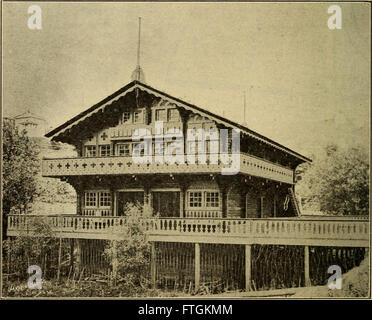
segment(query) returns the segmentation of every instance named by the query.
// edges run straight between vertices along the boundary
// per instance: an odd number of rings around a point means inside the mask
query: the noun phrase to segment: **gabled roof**
[[[27,110],[27,111],[14,117],[14,119],[18,120],[19,119],[23,119],[32,118],[44,121],[46,121],[46,120],[42,118],[34,113],[33,113],[29,110]]]
[[[170,101],[191,111],[196,112],[228,127],[239,129],[244,133],[258,140],[287,153],[305,162],[310,162],[312,160],[274,141],[242,125],[237,123],[194,105],[172,96],[164,92],[158,90],[148,85],[135,80],[131,82],[117,91],[91,107],[49,132],[44,136],[48,137],[52,137],[61,132],[65,131],[104,107],[109,104],[137,88],[156,96]]]

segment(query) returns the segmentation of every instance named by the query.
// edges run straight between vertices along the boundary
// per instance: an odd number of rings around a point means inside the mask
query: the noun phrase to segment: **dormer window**
[[[124,112],[122,115],[122,123],[126,123],[129,122],[130,118],[130,112]]]
[[[155,111],[155,120],[158,121],[167,121],[166,116],[166,110],[164,109],[159,109]]]
[[[179,121],[179,114],[177,109],[175,108],[171,109],[168,109],[168,121]]]
[[[133,115],[133,122],[136,123],[142,123],[143,121],[143,115],[142,111],[135,111]]]

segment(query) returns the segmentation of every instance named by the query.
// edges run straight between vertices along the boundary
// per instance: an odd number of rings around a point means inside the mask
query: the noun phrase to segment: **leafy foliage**
[[[37,193],[36,179],[35,178],[40,169],[40,165],[38,157],[39,149],[37,145],[27,136],[25,131],[19,132],[13,123],[9,122],[4,122],[3,127],[3,197],[2,201],[3,215],[3,236],[5,238],[7,222],[7,216],[12,208],[25,209],[29,203],[33,200]]]
[[[321,211],[332,214],[347,215],[368,215],[369,211],[369,161],[368,154],[361,149],[355,147],[343,150],[334,145],[328,145],[324,151],[324,154],[313,157],[313,163],[304,165],[300,168],[299,172],[301,179],[297,186],[297,193],[306,200],[304,208],[309,207],[314,203],[318,204]]]
[[[124,228],[120,226],[120,233],[125,235],[125,239],[118,241],[110,241],[104,252],[105,256],[113,267],[117,269],[117,277],[122,279],[129,287],[135,287],[143,284],[144,279],[146,283],[151,257],[151,249],[147,234],[146,234],[144,225],[142,223],[143,219],[150,217],[150,212],[136,205],[128,204],[125,209],[125,223]]]
[[[29,266],[34,265],[40,266],[43,272],[43,276],[52,276],[56,274],[58,262],[57,261],[58,257],[57,256],[60,243],[59,239],[55,235],[52,231],[50,225],[45,221],[43,217],[33,217],[29,219],[28,226],[29,231],[22,232],[19,236],[9,239],[3,241],[3,245],[5,257],[6,272],[14,275],[19,279],[25,279],[28,275],[26,272]]]

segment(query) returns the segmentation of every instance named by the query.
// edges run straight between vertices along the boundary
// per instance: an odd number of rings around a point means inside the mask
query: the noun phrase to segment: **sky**
[[[31,3],[9,3],[3,3],[3,116],[14,116],[29,110],[45,118],[51,127],[56,127],[127,84],[136,65],[138,30],[138,17],[142,17],[141,48],[141,64],[148,84],[167,93],[240,123],[245,122],[249,128],[307,156],[329,143],[335,143],[343,147],[358,145],[369,149],[370,103],[370,3],[338,3],[342,11],[342,29],[330,30],[327,24],[329,3]],[[42,11],[42,30],[31,30],[27,28],[28,6],[38,4]],[[246,118],[244,119],[244,91],[246,96]]]

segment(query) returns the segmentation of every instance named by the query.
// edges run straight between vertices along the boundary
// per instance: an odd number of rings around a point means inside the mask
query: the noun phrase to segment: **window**
[[[128,143],[124,144],[118,144],[117,148],[118,152],[118,155],[121,156],[130,156],[130,144]]]
[[[130,118],[130,112],[123,112],[122,117],[122,123],[124,123],[129,122]]]
[[[135,123],[139,123],[143,122],[142,119],[143,121],[142,116],[142,111],[135,111],[133,117],[134,124]]]
[[[196,141],[188,141],[188,142],[187,146],[188,144],[187,153],[190,154],[196,154],[197,152],[197,148]]]
[[[85,192],[85,207],[95,208],[102,207],[111,207],[111,193],[108,191],[89,191]]]
[[[97,196],[96,192],[86,192],[85,195],[85,207],[96,207],[97,205]]]
[[[154,154],[157,155],[163,155],[164,153],[164,147],[163,142],[156,142],[154,145]]]
[[[207,209],[218,208],[220,207],[220,195],[218,191],[190,191],[192,192],[188,192],[188,207],[191,208],[200,208],[202,207]]]
[[[85,146],[85,156],[88,157],[95,157],[96,155],[96,146]]]
[[[179,115],[178,110],[174,108],[175,109],[168,109],[168,121],[178,121],[179,119]]]
[[[111,151],[111,147],[108,143],[107,145],[100,145],[99,148],[100,152],[100,156],[101,156],[105,157],[110,156]]]
[[[217,192],[205,192],[205,203],[206,207],[219,207],[219,193]]]
[[[166,116],[166,110],[164,109],[159,109],[155,111],[155,120],[158,121],[167,121]]]
[[[144,154],[144,147],[142,143],[134,143],[133,146],[133,156],[143,156]]]
[[[173,138],[172,141],[166,141],[166,149],[164,154],[169,155],[177,156],[177,151],[180,153],[182,149],[182,145],[179,145],[182,143],[183,145],[183,142],[177,141],[176,138]]]
[[[197,207],[202,207],[202,192],[189,192],[189,206],[190,208]]]
[[[102,207],[110,207],[111,205],[111,196],[110,192],[99,192],[99,206]]]

